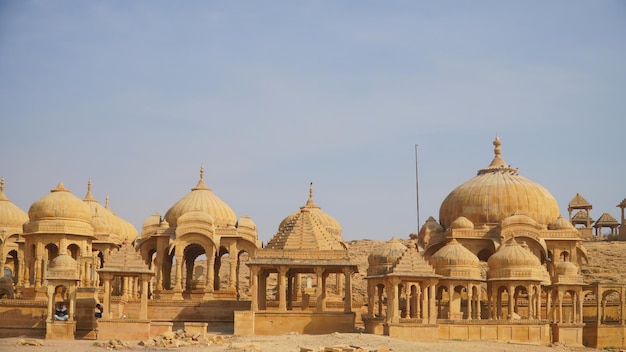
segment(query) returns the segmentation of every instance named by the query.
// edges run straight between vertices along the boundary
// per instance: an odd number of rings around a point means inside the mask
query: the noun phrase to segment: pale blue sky
[[[423,223],[430,214],[437,218],[440,204],[452,189],[471,178],[492,160],[494,135],[501,136],[504,159],[526,177],[548,188],[567,217],[567,204],[578,191],[592,203],[594,219],[606,211],[619,219],[618,203],[626,197],[626,39],[626,1],[572,1],[0,1],[0,174],[6,178],[5,194],[24,210],[60,182],[83,199],[88,179],[92,179],[94,196],[102,203],[109,194],[111,208],[138,228],[155,211],[163,214],[198,182],[200,164],[205,164],[205,183],[240,216],[248,214],[257,224],[261,241],[268,242],[281,220],[307,201],[309,181],[314,183],[315,202],[342,224],[344,240],[404,238],[416,231],[415,144],[419,144],[420,219]]]

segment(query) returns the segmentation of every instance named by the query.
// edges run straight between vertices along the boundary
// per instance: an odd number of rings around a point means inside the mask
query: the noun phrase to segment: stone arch
[[[68,245],[67,249],[68,253],[74,260],[78,261],[81,255],[81,249],[77,244],[73,243],[69,245]]]
[[[198,257],[204,254],[206,257],[207,267],[211,267],[214,256],[216,246],[211,238],[201,233],[187,232],[177,237],[175,241],[171,243],[168,252],[163,254],[163,283],[164,289],[168,289],[172,286],[171,277],[172,266],[176,264],[177,269],[179,264],[176,262],[176,258],[179,254],[182,260],[181,264],[181,278],[176,278],[176,282],[181,284],[182,289],[192,289],[193,273],[194,268],[197,264],[195,262]],[[209,280],[205,280],[205,285],[208,284]],[[212,276],[207,274],[207,279]]]
[[[229,249],[224,246],[220,246],[216,255],[214,259],[214,275],[215,279],[214,284],[214,290],[220,290],[222,287],[222,278],[220,274],[220,269],[222,269],[222,264],[225,263],[229,266],[223,269],[228,269],[227,272],[230,272],[230,266],[231,264],[229,260],[224,260],[230,258]],[[223,258],[227,255],[229,258]]]
[[[207,275],[205,267],[199,263],[201,257],[206,257],[207,262],[209,257],[207,254],[207,250],[201,244],[195,243],[188,243],[183,250],[183,258],[184,268],[183,277],[185,278],[183,290],[189,290],[204,289],[206,286],[206,275]]]
[[[602,296],[601,307],[601,323],[606,324],[619,324],[623,313],[621,310],[621,296],[619,291],[612,289],[610,289],[603,292]]]
[[[592,313],[587,315],[583,314],[583,323],[596,323],[599,315],[601,312],[595,309],[590,310],[583,310],[583,313]],[[594,290],[586,290],[581,293],[581,295],[583,298],[584,302],[588,302],[595,301],[600,299]]]

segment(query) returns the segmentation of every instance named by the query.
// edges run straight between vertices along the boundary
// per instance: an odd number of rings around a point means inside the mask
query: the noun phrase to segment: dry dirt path
[[[125,341],[130,347],[120,349],[124,351],[163,351],[198,352],[202,351],[255,352],[274,352],[278,351],[295,352],[300,352],[303,347],[318,351],[326,347],[347,346],[359,347],[364,351],[383,351],[406,352],[416,351],[425,352],[452,352],[456,351],[473,352],[565,352],[573,351],[590,352],[599,350],[584,348],[573,348],[561,345],[551,346],[537,346],[521,344],[489,342],[481,341],[442,341],[435,343],[417,343],[376,335],[353,333],[334,333],[326,335],[307,335],[289,334],[277,336],[253,336],[245,337],[224,335],[224,343],[220,345],[199,346],[199,345],[175,348],[144,347],[139,345],[137,341]],[[0,351],[33,352],[68,352],[72,351],[91,352],[103,352],[111,349],[99,346],[97,342],[92,340],[76,340],[72,341],[58,340],[37,340],[43,342],[44,346],[18,346],[19,338],[5,338],[0,340]]]

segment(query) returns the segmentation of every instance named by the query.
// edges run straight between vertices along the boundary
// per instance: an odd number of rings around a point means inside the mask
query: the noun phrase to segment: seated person
[[[67,321],[69,317],[68,312],[66,307],[64,303],[59,303],[56,308],[55,311],[54,316],[55,320],[66,321]]]
[[[103,310],[103,306],[99,303],[96,304],[95,313],[95,317],[98,318],[102,318]]]

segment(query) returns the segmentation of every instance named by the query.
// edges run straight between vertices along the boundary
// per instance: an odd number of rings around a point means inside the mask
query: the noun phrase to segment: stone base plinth
[[[113,339],[130,340],[144,340],[150,338],[151,328],[151,324],[149,320],[120,319],[110,320],[100,319],[98,322],[98,335],[97,333],[98,340],[109,340]]]
[[[277,335],[289,333],[310,334],[326,334],[336,332],[350,333],[355,331],[355,313],[351,312],[318,312],[296,311],[260,311],[256,312],[236,312],[235,317],[235,333],[242,335]]]
[[[369,334],[382,335],[384,334],[384,327],[385,319],[383,318],[377,318],[363,317],[362,319],[364,324],[365,332]]]
[[[383,326],[385,335],[395,338],[418,342],[436,342],[438,339],[438,327],[435,325],[426,325],[418,323],[385,323]]]
[[[55,339],[74,340],[75,336],[76,322],[74,321],[46,321],[46,339]]]

